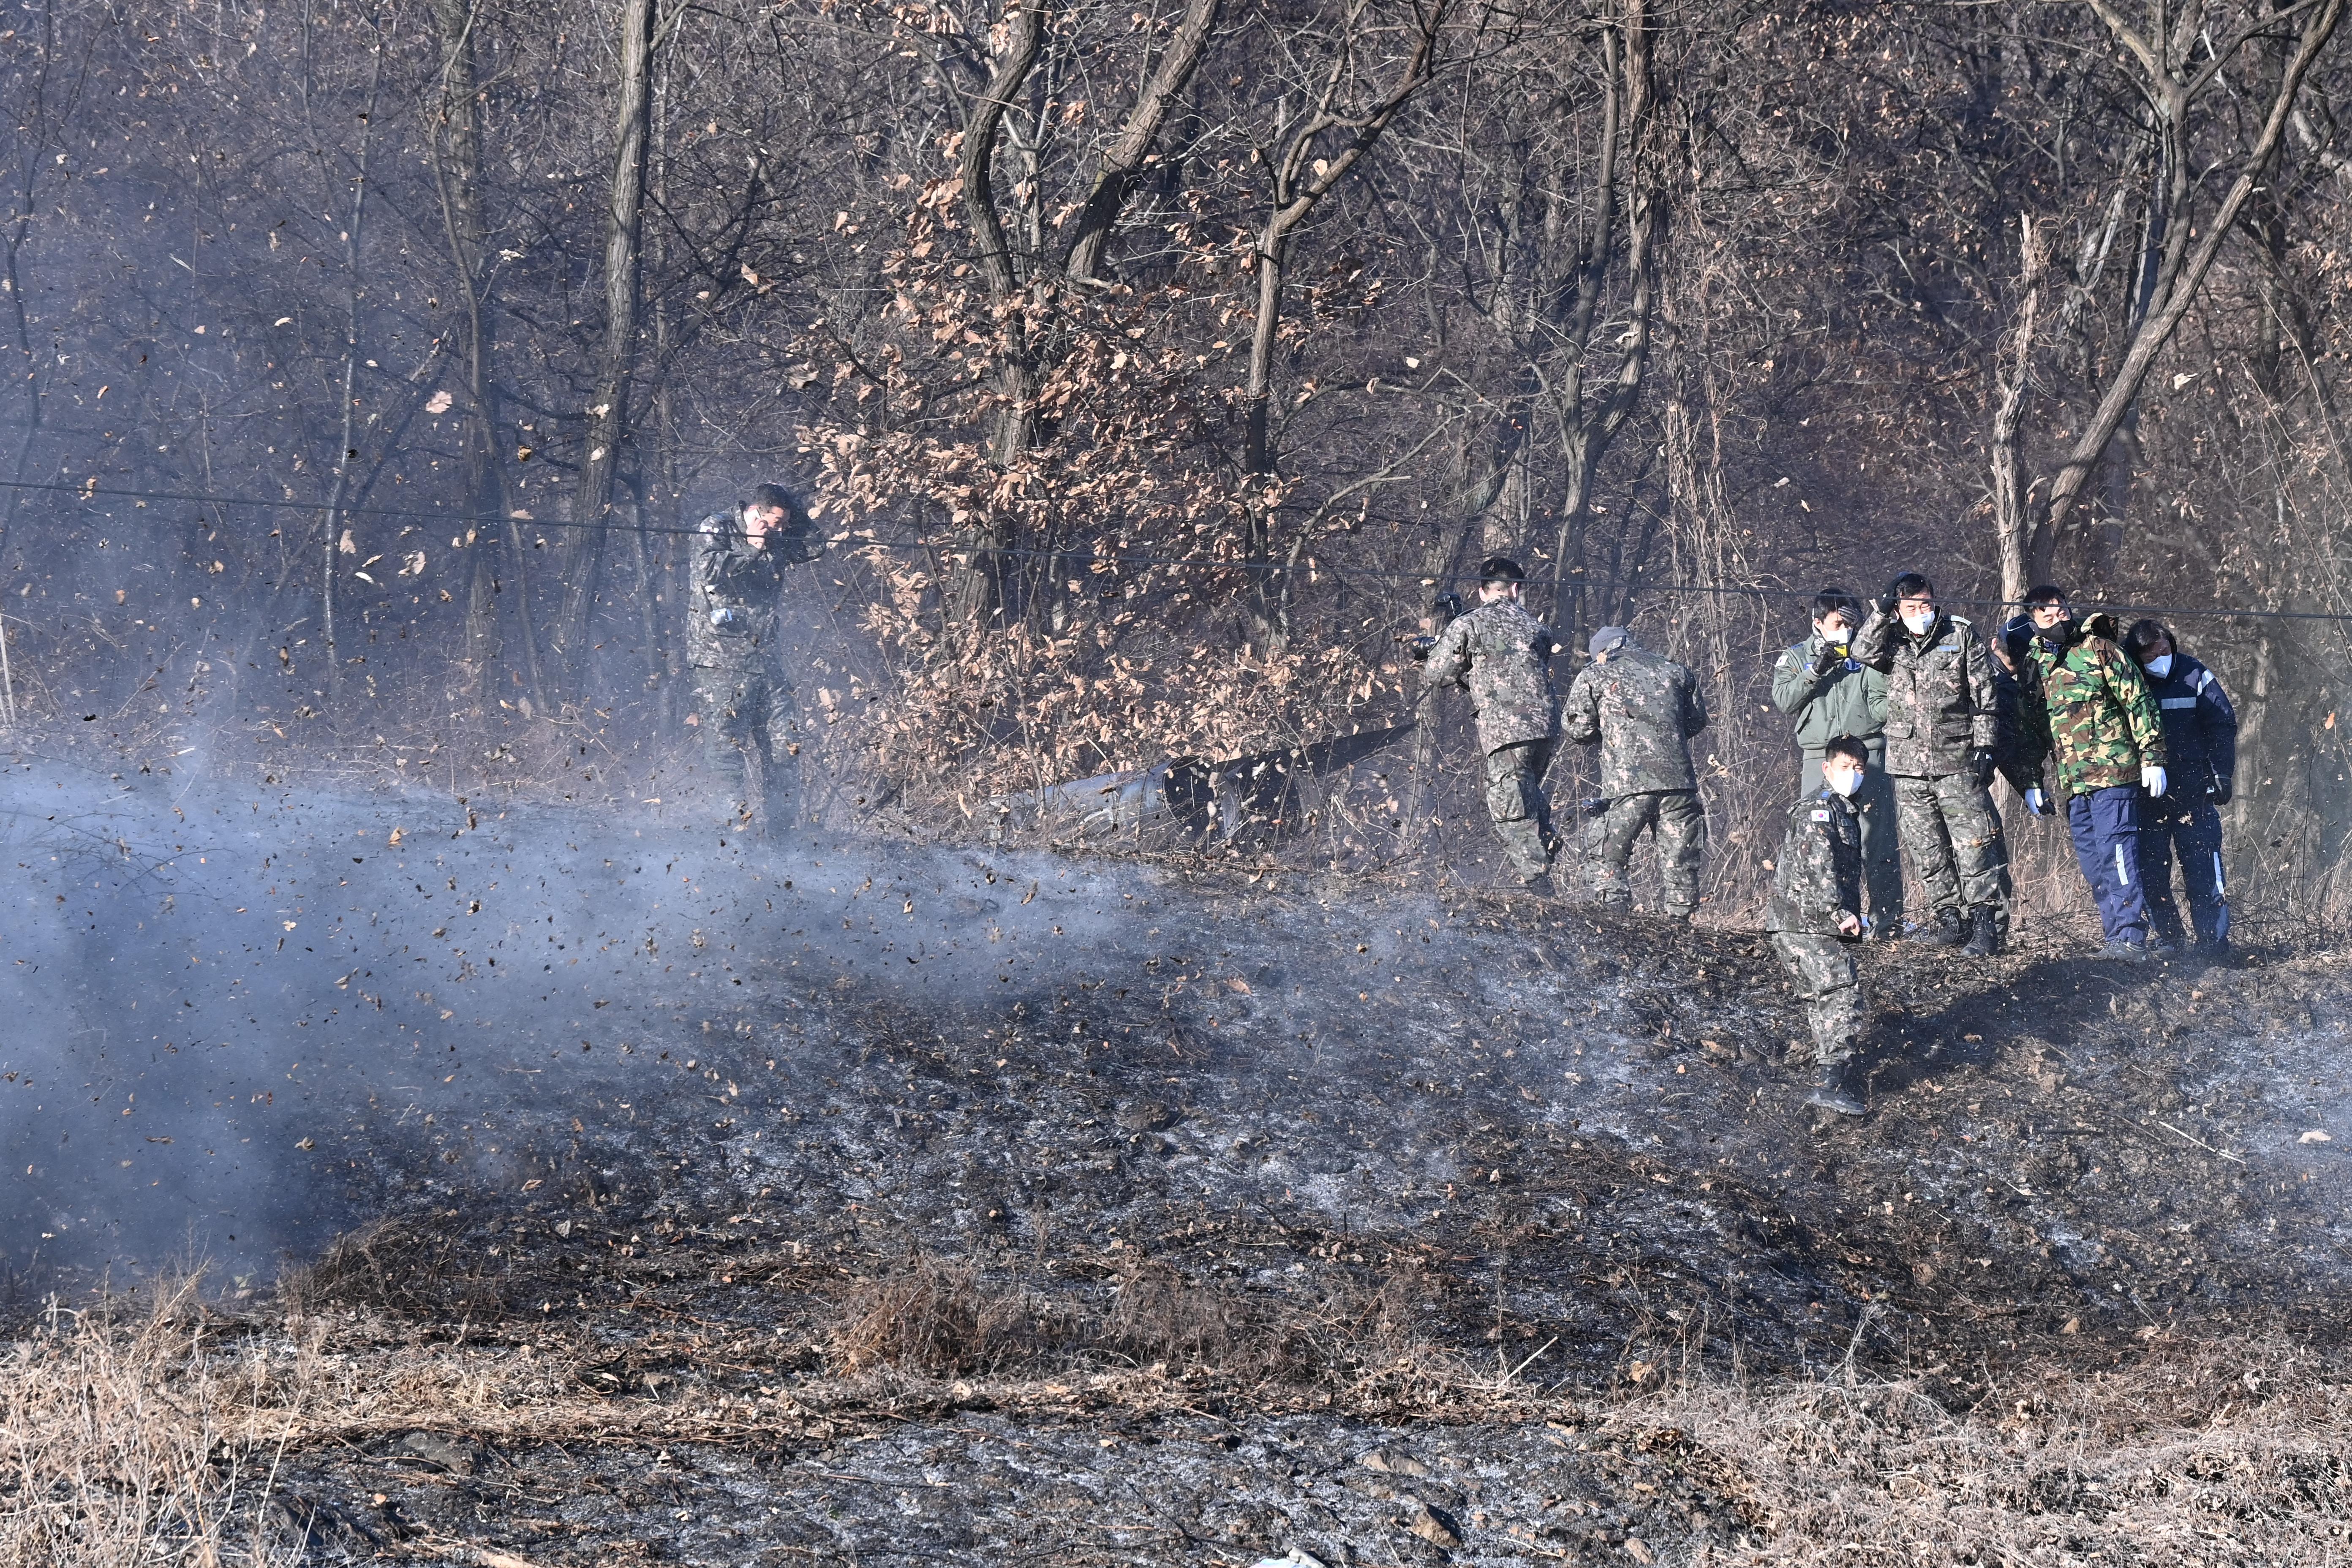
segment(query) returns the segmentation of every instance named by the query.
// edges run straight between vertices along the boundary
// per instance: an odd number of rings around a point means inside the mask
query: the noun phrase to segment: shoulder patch
[[[1811,820],[1819,823],[1829,823],[1832,819],[1832,814],[1827,808],[1813,808],[1811,813]]]

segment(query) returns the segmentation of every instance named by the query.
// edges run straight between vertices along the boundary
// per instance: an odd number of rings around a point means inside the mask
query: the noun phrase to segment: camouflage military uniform
[[[1518,875],[1529,880],[1546,874],[1556,842],[1542,782],[1553,756],[1559,731],[1557,703],[1549,668],[1554,636],[1516,599],[1507,598],[1479,605],[1452,621],[1432,648],[1424,670],[1425,690],[1454,684],[1469,690],[1485,766],[1487,805],[1496,828]]]
[[[798,813],[798,709],[780,657],[778,605],[782,566],[815,558],[822,545],[807,518],[792,514],[757,547],[747,539],[736,512],[706,517],[694,542],[688,647],[697,691],[697,721],[711,776],[728,792],[733,820],[783,826]]]
[[[1836,919],[1841,912],[1860,918],[1863,853],[1859,815],[1852,802],[1824,789],[1800,799],[1791,809],[1777,861],[1765,924],[1775,950],[1806,1005],[1819,1065],[1834,1067],[1850,1059],[1867,1020],[1856,965]]]
[[[2167,753],[2160,717],[2139,669],[2114,639],[2113,617],[2095,615],[2079,629],[2070,625],[2058,643],[2039,635],[2032,642],[2021,700],[2026,740],[2055,759],[2057,785],[2063,794],[2071,839],[2109,942],[2135,948],[2145,943],[2149,919],[2142,880],[2139,847],[2141,768],[2165,765]]]
[[[2011,888],[2005,837],[1988,788],[1976,781],[1970,763],[1975,750],[1999,752],[1999,694],[1992,658],[1967,620],[1939,613],[1924,636],[1913,636],[1896,616],[1874,612],[1855,636],[1854,656],[1888,675],[1885,766],[1895,784],[1901,841],[1939,920],[1958,921],[1979,910],[1992,920],[1996,939],[2005,939],[2010,917]]]
[[[1696,909],[1698,871],[1705,849],[1705,825],[1687,741],[1709,721],[1696,678],[1687,668],[1629,642],[1580,672],[1570,688],[1561,720],[1568,740],[1601,746],[1599,790],[1606,806],[1593,818],[1586,846],[1592,894],[1602,903],[1630,903],[1628,868],[1633,843],[1645,828],[1654,833],[1660,860],[1663,913],[1685,918]]]
[[[1887,714],[1887,677],[1851,656],[1833,661],[1826,674],[1818,669],[1825,647],[1818,634],[1784,650],[1775,666],[1771,690],[1774,705],[1794,721],[1794,736],[1801,749],[1800,794],[1811,795],[1823,787],[1822,764],[1828,742],[1843,736],[1864,741],[1867,753],[1864,785],[1853,800],[1860,816],[1865,886],[1873,931],[1898,936],[1903,927],[1904,894],[1897,832],[1895,791],[1886,770],[1884,729]]]

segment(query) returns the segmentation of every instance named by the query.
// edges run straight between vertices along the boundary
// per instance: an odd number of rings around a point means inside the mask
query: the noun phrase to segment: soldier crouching
[[[782,566],[816,559],[823,543],[812,521],[780,485],[754,486],[737,510],[705,518],[697,535],[692,561],[688,649],[697,691],[696,723],[701,732],[706,764],[727,802],[726,822],[764,836],[799,819],[798,708],[780,655],[780,601]]]
[[[1852,799],[1864,784],[1868,754],[1864,742],[1843,735],[1828,742],[1822,760],[1823,786],[1793,805],[1777,862],[1765,925],[1773,947],[1806,1005],[1819,1079],[1806,1103],[1826,1112],[1860,1117],[1865,1109],[1854,1089],[1855,1051],[1867,1017],[1852,946],[1864,935],[1861,910],[1863,860],[1860,819]]]

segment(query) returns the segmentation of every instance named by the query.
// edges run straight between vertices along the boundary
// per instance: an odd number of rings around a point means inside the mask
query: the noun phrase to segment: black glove
[[[1817,676],[1825,677],[1834,671],[1843,661],[1846,656],[1833,645],[1824,642],[1816,656],[1811,667],[1812,673]]]
[[[2216,805],[2228,805],[2233,796],[2233,781],[2225,777],[2216,777],[2210,788],[2210,798]]]
[[[1425,663],[1438,640],[1435,637],[1423,635],[1409,638],[1408,645],[1410,657],[1415,663]]]
[[[1580,809],[1583,816],[1590,818],[1597,818],[1606,815],[1612,801],[1610,797],[1584,798],[1580,801]]]
[[[1976,783],[1980,787],[1989,787],[1996,770],[1995,752],[1992,748],[1980,746],[1974,749],[1970,754],[1969,768]]]

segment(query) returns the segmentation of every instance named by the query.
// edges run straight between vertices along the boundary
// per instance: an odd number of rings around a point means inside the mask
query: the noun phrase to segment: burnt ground
[[[352,1382],[350,1415],[279,1464],[286,1513],[320,1555],[523,1562],[1251,1562],[1297,1550],[1325,1563],[1679,1560],[1755,1528],[1725,1457],[1586,1422],[1581,1403],[1666,1376],[1906,1373],[1960,1407],[2025,1362],[2106,1368],[2185,1340],[2259,1332],[2334,1348],[2347,1273],[2342,951],[2256,942],[2239,967],[2126,969],[2085,958],[2087,932],[2044,924],[1990,966],[1897,946],[1865,954],[1879,1034],[1868,1121],[1819,1128],[1780,1054],[1803,1026],[1759,936],[1593,919],[1561,901],[1207,864],[810,840],[748,849],[635,802],[588,812],[97,778],[24,757],[8,777],[8,841],[25,891],[10,921],[5,1132],[23,1194],[5,1240],[21,1303],[96,1269],[148,1268],[176,1246],[224,1259],[223,1332],[304,1339]]]

